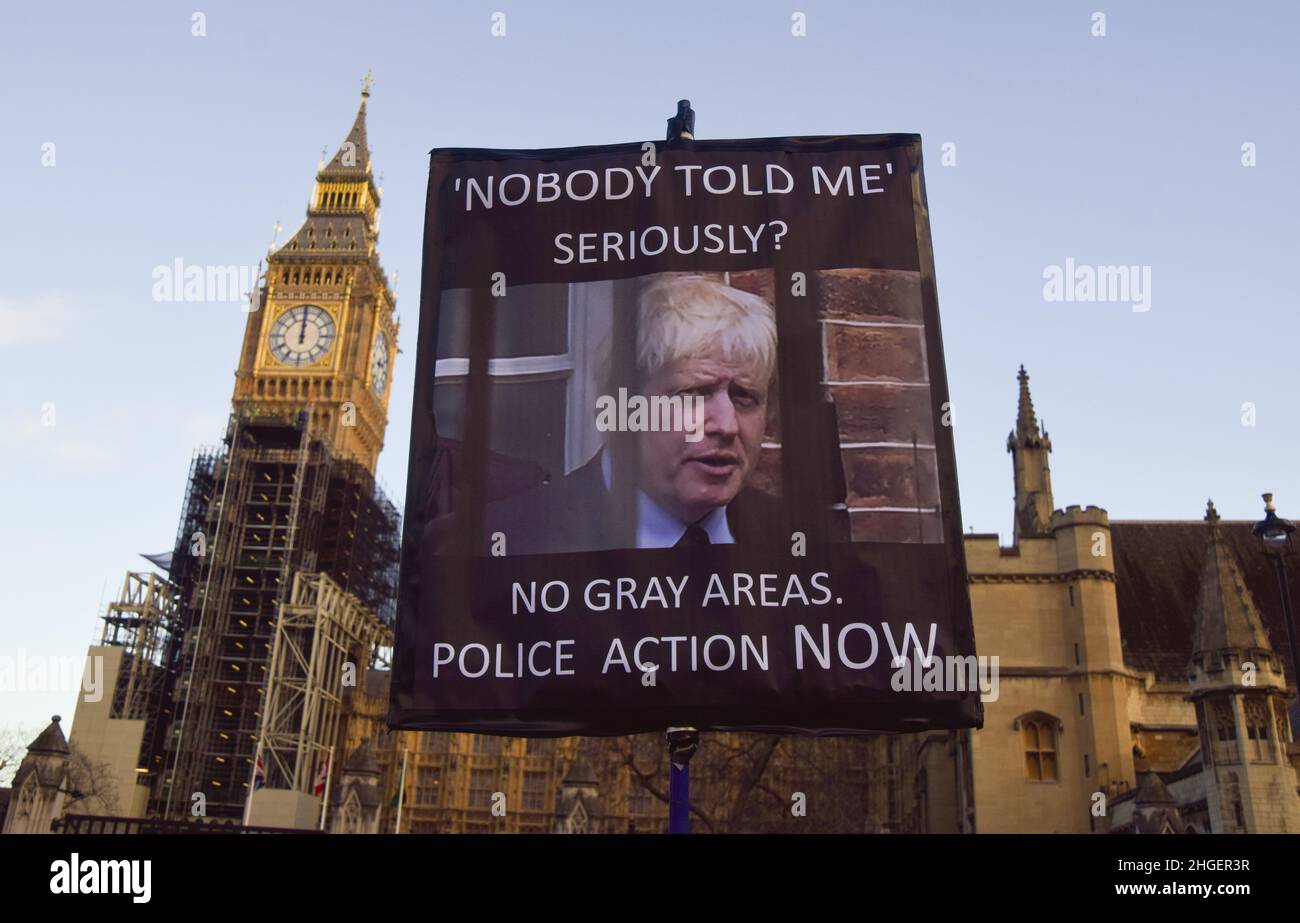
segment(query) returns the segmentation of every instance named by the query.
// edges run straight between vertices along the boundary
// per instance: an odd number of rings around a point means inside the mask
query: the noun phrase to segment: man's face
[[[741,489],[757,461],[766,424],[767,384],[759,371],[746,364],[729,361],[716,353],[699,357],[678,360],[665,366],[645,382],[643,392],[647,397],[680,395],[688,405],[697,397],[703,399],[703,436],[696,441],[687,441],[688,431],[645,431],[638,433],[640,487],[647,495],[688,524],[698,520],[716,508],[728,504]],[[699,422],[691,419],[691,429],[699,433]]]

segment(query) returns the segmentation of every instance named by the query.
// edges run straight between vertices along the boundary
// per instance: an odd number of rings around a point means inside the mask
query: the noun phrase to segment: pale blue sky
[[[692,99],[702,139],[903,131],[923,134],[964,520],[977,531],[1010,531],[1011,472],[1003,441],[1014,420],[1017,365],[1029,367],[1036,404],[1052,434],[1056,504],[1100,504],[1115,518],[1195,518],[1211,495],[1225,518],[1259,518],[1261,490],[1276,490],[1281,512],[1300,518],[1294,397],[1296,214],[1300,212],[1297,33],[1300,17],[1294,4],[1014,3],[649,3],[257,3],[30,3],[0,13],[0,167],[6,180],[0,229],[0,587],[0,656],[81,655],[98,630],[96,611],[145,552],[172,546],[191,452],[222,434],[244,318],[237,304],[154,303],[151,271],[160,264],[252,264],[264,253],[277,218],[289,235],[301,219],[321,148],[335,149],[351,124],[365,68],[375,67],[369,134],[385,194],[379,246],[387,269],[400,271],[399,308],[407,350],[415,340],[427,152],[432,146],[543,147],[658,139],[678,97]],[[1043,301],[1043,269],[1065,262],[1151,266],[1152,307]],[[397,359],[390,426],[379,474],[399,502],[403,499],[414,356]],[[0,728],[73,715],[73,692],[0,691]],[[807,13],[807,38],[789,35],[794,9]],[[489,35],[492,11],[507,13],[507,36]],[[939,166],[941,143],[956,143],[957,165]],[[1090,14],[1105,11],[1107,36],[1092,37]],[[1257,144],[1258,166],[1241,166],[1241,145]],[[190,34],[194,9],[206,14],[206,37]],[[1242,403],[1256,404],[1256,426],[1242,426]],[[44,404],[54,403],[55,427],[40,425]],[[55,143],[55,167],[40,163],[46,142]]]

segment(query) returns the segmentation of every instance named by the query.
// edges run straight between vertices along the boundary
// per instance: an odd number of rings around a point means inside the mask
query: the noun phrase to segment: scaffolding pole
[[[344,702],[345,676],[360,677],[377,649],[392,645],[392,631],[352,595],[343,591],[328,575],[295,573],[289,599],[282,607],[276,628],[261,735],[267,760],[267,786],[313,794],[315,780],[331,748],[337,745],[345,713]]]

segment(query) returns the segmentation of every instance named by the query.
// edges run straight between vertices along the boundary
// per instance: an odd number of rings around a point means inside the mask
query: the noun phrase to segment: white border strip
[[[868,385],[919,388],[931,388],[930,382],[904,382],[880,379],[857,381],[823,380],[819,383],[828,386],[840,386],[844,385],[857,386]]]
[[[913,449],[913,444],[909,442],[852,442],[839,444],[839,449],[860,449],[879,448],[902,449]],[[766,449],[782,449],[782,443],[776,442],[764,442],[760,445]],[[936,446],[932,444],[917,443],[915,448],[919,450],[935,450]]]
[[[487,373],[491,376],[520,376],[571,372],[575,366],[571,355],[546,355],[489,359]],[[469,358],[446,358],[435,361],[435,378],[450,378],[467,377],[469,373]]]
[[[891,322],[858,321],[833,318],[819,318],[819,323],[830,325],[839,325],[861,327],[872,327],[895,328],[924,329],[924,325],[919,323]]]
[[[919,508],[897,507],[847,507],[848,511],[852,514],[857,513],[885,512],[892,513],[938,513],[942,511],[938,508]]]

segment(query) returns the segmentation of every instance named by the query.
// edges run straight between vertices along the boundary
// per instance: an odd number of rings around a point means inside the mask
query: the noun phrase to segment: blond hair
[[[777,335],[774,309],[764,298],[701,275],[664,273],[656,276],[643,288],[639,297],[636,354],[637,373],[643,380],[673,362],[718,351],[730,362],[744,363],[754,368],[760,387],[767,388],[775,372]]]

